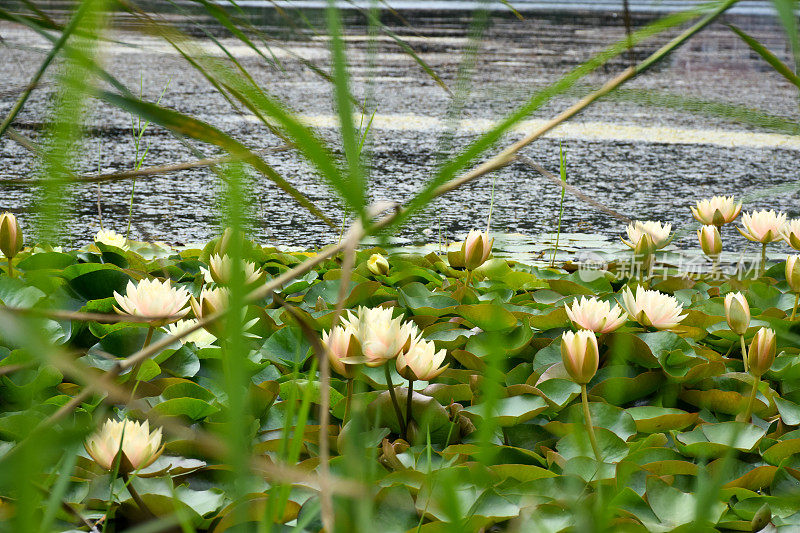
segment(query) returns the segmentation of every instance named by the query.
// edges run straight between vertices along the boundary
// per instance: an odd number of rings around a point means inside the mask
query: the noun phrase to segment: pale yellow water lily
[[[626,226],[626,232],[629,240],[622,239],[623,243],[633,249],[636,249],[644,235],[648,235],[652,241],[652,245],[655,251],[662,248],[670,243],[671,224],[663,224],[657,221],[636,221]]]
[[[796,250],[800,250],[800,219],[790,219],[783,227],[782,236],[786,243]]]
[[[151,325],[158,327],[176,321],[184,316],[189,310],[187,305],[190,295],[185,289],[172,287],[169,279],[163,282],[156,279],[142,279],[135,285],[131,280],[127,283],[125,296],[121,295],[115,291],[114,297],[120,307],[113,307],[120,314],[152,318]]]
[[[761,327],[756,333],[751,342],[747,356],[748,360],[748,371],[755,376],[760,377],[770,369],[775,358],[776,352],[776,335],[774,329]]]
[[[630,317],[643,326],[650,326],[662,330],[675,328],[687,315],[681,315],[683,308],[674,297],[655,290],[646,290],[639,286],[635,294],[627,287],[622,294],[624,305]]]
[[[149,423],[146,419],[142,424],[135,421],[127,420],[120,421],[108,419],[99,431],[93,435],[85,442],[84,446],[87,452],[98,465],[107,470],[112,471],[117,454],[121,451],[120,471],[129,472],[145,468],[151,464],[159,457],[163,450],[161,445],[162,435],[161,427],[150,433]]]
[[[370,272],[375,275],[381,275],[386,276],[389,272],[390,266],[387,259],[380,254],[372,254],[369,258],[367,262],[367,267]]]
[[[396,357],[403,351],[408,349],[412,340],[419,335],[417,327],[412,323],[403,321],[401,317],[392,318],[392,308],[373,308],[359,307],[356,313],[349,311],[347,316],[343,321],[343,325],[352,327],[360,343],[366,366],[375,367],[380,366],[385,362]]]
[[[590,330],[581,330],[577,332],[566,331],[562,334],[561,347],[562,363],[570,376],[577,384],[585,385],[593,378],[597,371],[599,364],[599,351],[595,333]]]
[[[755,211],[751,213],[745,212],[742,216],[742,220],[743,228],[737,228],[740,234],[751,241],[766,244],[782,239],[786,222],[786,215],[783,213],[777,213],[772,209],[768,210]]]
[[[14,258],[23,247],[23,235],[19,223],[16,218],[12,213],[6,212],[0,215],[0,248],[6,258]]]
[[[412,341],[411,345],[408,350],[399,354],[396,360],[396,369],[399,374],[406,379],[411,380],[416,380],[429,381],[439,376],[450,364],[442,365],[446,355],[446,350],[444,349],[437,351],[433,341],[426,341],[419,337]]]
[[[233,262],[230,256],[214,254],[209,258],[209,267],[208,272],[211,279],[218,284],[226,285],[231,282],[233,270]],[[264,272],[252,262],[242,261],[243,276],[245,285],[253,285],[260,281],[264,276]]]
[[[749,304],[744,295],[740,292],[726,294],[724,302],[724,306],[726,315],[726,320],[731,330],[738,335],[744,335],[749,327],[751,316]]]
[[[94,242],[116,247],[125,250],[129,250],[129,243],[126,237],[110,229],[100,229],[94,237]]]
[[[163,328],[166,332],[175,337],[179,337],[181,344],[185,344],[190,342],[194,344],[199,348],[206,348],[213,345],[217,339],[214,335],[202,328],[197,329],[187,335],[183,335],[184,332],[194,327],[198,324],[198,320],[194,319],[180,320]]]
[[[600,300],[595,297],[587,298],[582,296],[579,300],[574,300],[571,306],[565,303],[565,309],[568,316],[572,323],[576,326],[583,329],[590,330],[598,334],[602,334],[611,332],[617,329],[625,323],[628,318],[623,309],[616,305],[612,308],[609,302]]]
[[[705,225],[713,225],[718,227],[731,222],[738,216],[742,208],[742,201],[736,203],[733,196],[715,196],[711,198],[697,201],[696,206],[690,208],[695,219]]]
[[[348,364],[343,361],[346,359],[353,359],[361,356],[361,351],[360,344],[357,338],[355,329],[349,324],[336,326],[329,331],[324,331],[322,335],[322,344],[326,351],[331,368],[340,375],[347,378],[353,377],[355,368],[352,364]]]

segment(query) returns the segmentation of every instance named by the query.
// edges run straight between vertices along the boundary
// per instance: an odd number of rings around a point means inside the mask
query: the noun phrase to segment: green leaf
[[[198,421],[218,411],[218,408],[208,403],[207,401],[195,398],[182,397],[169,399],[154,406],[153,410],[162,415],[167,416],[184,416],[193,421]]]
[[[525,395],[514,396],[498,399],[494,405],[492,411],[489,415],[500,427],[508,427],[523,423],[533,418],[547,408],[548,404],[540,396],[524,394]],[[479,421],[487,417],[486,405],[482,404],[477,404],[466,408],[461,412],[472,418]]]
[[[311,349],[311,345],[305,338],[300,328],[288,326],[284,326],[269,337],[264,344],[259,352],[263,359],[287,366],[294,367],[296,366],[301,367],[310,355]]]
[[[501,331],[509,329],[517,325],[517,318],[511,313],[499,305],[487,303],[482,304],[464,305],[460,305],[456,307],[455,312],[470,322],[484,331]]]
[[[93,300],[111,297],[115,291],[121,294],[125,294],[125,288],[131,277],[115,265],[94,263],[83,263],[66,267],[61,274],[68,280],[70,286],[82,296],[88,300]]]

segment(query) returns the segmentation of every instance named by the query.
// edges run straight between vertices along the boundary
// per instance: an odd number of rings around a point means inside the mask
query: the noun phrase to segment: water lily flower
[[[697,233],[702,251],[709,257],[716,259],[720,254],[722,250],[722,245],[721,238],[718,227],[713,225],[704,225],[702,228],[698,229]]]
[[[151,464],[159,457],[163,450],[161,445],[162,435],[161,427],[151,433],[147,419],[141,424],[135,421],[127,420],[119,421],[108,419],[99,431],[93,435],[85,442],[84,446],[87,452],[98,465],[107,470],[112,471],[117,454],[121,451],[120,472],[129,472],[145,468]]]
[[[322,335],[322,344],[326,351],[331,368],[343,377],[352,378],[354,374],[354,366],[342,360],[356,358],[361,355],[361,351],[360,344],[356,336],[356,332],[350,324],[337,326],[331,329],[330,332],[324,331]]]
[[[167,325],[164,329],[167,333],[178,338],[182,345],[190,342],[195,344],[200,349],[212,346],[217,339],[214,335],[202,328],[196,329],[187,335],[183,335],[184,332],[197,325],[198,320],[194,319],[180,320],[172,324]]]
[[[597,334],[603,334],[611,332],[617,329],[626,322],[627,317],[623,309],[616,305],[612,309],[609,302],[600,300],[594,297],[589,298],[581,297],[580,300],[574,300],[571,308],[569,304],[565,304],[565,309],[568,316],[572,323],[580,328],[593,331]]]
[[[800,219],[790,219],[783,227],[783,231],[782,236],[786,243],[796,250],[800,250]]]
[[[649,236],[652,241],[653,251],[663,248],[670,242],[671,224],[663,224],[657,221],[635,221],[627,226],[626,230],[629,240],[621,240],[632,249],[636,249],[645,234]]]
[[[380,254],[372,254],[367,262],[367,269],[375,275],[381,275],[385,276],[388,275],[390,266],[387,259]]]
[[[770,369],[775,358],[776,352],[776,342],[775,331],[770,328],[761,327],[758,331],[751,342],[747,357],[749,371],[753,376],[760,377]]]
[[[219,284],[226,285],[231,282],[233,270],[233,261],[229,256],[225,255],[213,254],[209,260],[209,267],[208,271],[210,276],[213,281]],[[260,281],[265,273],[253,263],[246,261],[242,261],[242,265],[244,281],[245,286],[253,285]]]
[[[745,212],[742,216],[742,220],[743,228],[737,228],[740,234],[751,241],[765,244],[780,240],[782,237],[787,216],[783,213],[777,213],[773,210],[762,210],[749,213]]]
[[[646,290],[639,286],[634,294],[628,287],[623,293],[624,306],[631,318],[644,326],[650,326],[660,330],[671,329],[678,325],[688,315],[681,315],[682,307],[674,297],[655,290]]]
[[[94,242],[96,243],[100,242],[106,245],[113,246],[125,250],[129,249],[128,239],[124,236],[112,230],[106,229],[102,229],[94,236]]]
[[[488,258],[491,253],[494,240],[489,238],[488,234],[477,230],[471,230],[462,245],[462,251],[464,258],[464,265],[469,270],[473,270],[483,264]]]
[[[15,216],[12,213],[6,212],[0,215],[0,248],[6,258],[10,259],[16,256],[23,246],[23,235],[19,224]]]
[[[430,381],[440,375],[450,364],[441,365],[446,356],[446,350],[442,349],[437,352],[433,341],[426,341],[421,338],[417,338],[412,343],[408,350],[399,354],[396,361],[396,368],[398,373],[407,380],[415,380]]]
[[[749,304],[744,295],[740,292],[726,294],[724,304],[726,316],[726,320],[731,330],[738,335],[744,335],[749,327],[751,316]]]
[[[412,323],[403,321],[401,317],[392,318],[392,308],[373,308],[359,307],[356,313],[349,311],[347,316],[343,321],[343,325],[349,325],[354,329],[361,346],[363,355],[366,359],[365,364],[371,367],[376,367],[397,356],[410,347],[412,340],[419,335],[417,327]]]
[[[787,257],[785,268],[785,277],[793,293],[800,293],[800,260],[800,255],[792,255]]]
[[[742,202],[735,203],[733,196],[715,196],[711,198],[697,201],[696,206],[690,208],[695,219],[705,225],[713,225],[718,227],[731,222],[738,216],[742,208]]]
[[[563,365],[574,382],[580,385],[585,385],[594,377],[599,365],[599,351],[596,337],[594,332],[589,330],[581,330],[577,332],[566,331],[562,334],[561,347],[561,352]]]
[[[120,307],[113,307],[119,313],[156,319],[151,322],[152,327],[159,327],[169,323],[174,322],[183,317],[189,310],[186,306],[190,295],[185,289],[172,287],[169,278],[163,283],[156,279],[142,279],[135,285],[130,280],[126,287],[126,296],[121,295],[115,291],[113,295]]]

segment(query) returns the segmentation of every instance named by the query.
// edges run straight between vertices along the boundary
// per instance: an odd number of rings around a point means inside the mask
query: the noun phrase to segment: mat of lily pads
[[[403,431],[389,396],[384,368],[355,365],[351,406],[344,426],[348,380],[333,371],[331,378],[328,438],[331,476],[354,483],[353,492],[333,493],[337,531],[696,531],[704,529],[757,531],[767,526],[791,532],[800,527],[800,347],[796,323],[789,320],[795,298],[784,277],[784,262],[775,263],[759,278],[667,275],[640,283],[674,297],[686,316],[674,328],[658,330],[629,319],[615,331],[598,335],[599,368],[587,385],[588,405],[601,459],[595,457],[585,428],[579,387],[564,370],[561,335],[574,328],[564,306],[586,296],[623,306],[623,289],[640,284],[613,270],[533,267],[506,258],[491,258],[468,276],[464,269],[451,267],[447,256],[375,249],[359,250],[343,307],[347,309],[388,307],[446,354],[447,368],[430,382],[413,381],[413,431]],[[137,367],[136,409],[109,398],[100,386],[45,432],[58,446],[42,443],[34,487],[0,494],[0,518],[13,516],[33,490],[42,512],[52,513],[54,528],[69,531],[123,531],[157,518],[176,531],[318,531],[323,527],[319,492],[321,403],[318,362],[307,329],[319,336],[332,328],[342,272],[342,256],[335,256],[247,308],[237,356],[205,329],[170,345]],[[113,314],[128,283],[155,276],[200,298],[214,242],[202,249],[181,249],[133,242],[129,251],[101,243],[75,251],[25,250],[14,259],[14,277],[0,275],[0,298],[4,306],[0,347],[0,478],[14,475],[15,447],[89,385],[61,372],[51,352],[92,370],[95,381],[146,343],[148,324],[70,319],[44,313],[50,310]],[[178,431],[163,431],[164,452],[146,468],[118,477],[95,462],[82,445],[106,419],[150,420],[150,427],[183,427],[221,435],[230,417],[237,417],[249,438],[249,450],[268,465],[290,465],[310,475],[300,480],[258,476],[244,494],[229,474],[234,467]],[[724,295],[738,291],[746,297],[752,317],[744,336],[746,345],[762,326],[777,331],[777,354],[771,367],[760,379],[750,419],[742,420],[755,379],[744,371],[740,340],[726,322]],[[314,255],[252,245],[246,255],[270,280]],[[227,357],[242,356],[248,384],[245,406],[231,413],[224,382]],[[388,365],[399,403],[405,410],[408,382]],[[374,252],[387,256],[388,272],[375,274],[367,265]],[[113,380],[130,392],[134,378],[130,370]],[[124,485],[132,484],[148,512],[144,511]],[[150,343],[167,337],[167,328],[157,328]],[[48,494],[57,494],[65,505],[48,505]]]

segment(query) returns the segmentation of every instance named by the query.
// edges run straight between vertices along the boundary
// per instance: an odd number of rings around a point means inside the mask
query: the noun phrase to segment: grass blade
[[[763,45],[757,40],[739,28],[729,23],[728,27],[742,39],[751,49],[757,53],[771,66],[780,74],[790,82],[800,89],[800,78],[784,63]]]

